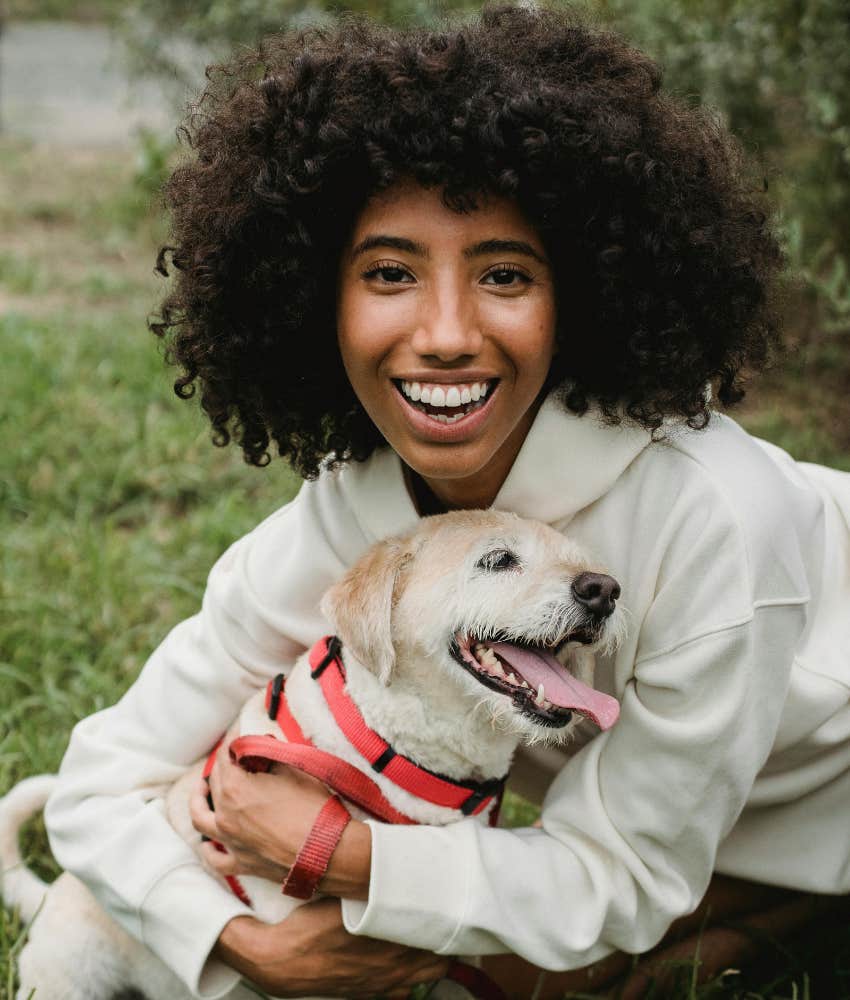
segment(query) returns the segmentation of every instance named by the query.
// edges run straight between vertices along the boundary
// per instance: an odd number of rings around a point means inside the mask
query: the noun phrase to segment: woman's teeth
[[[419,404],[418,408],[427,413],[431,418],[443,423],[454,423],[482,404],[493,385],[490,381],[451,385],[426,384],[417,382],[401,381],[399,385],[404,396],[412,403]],[[427,411],[424,407],[439,408],[456,408],[462,406],[465,410],[452,414],[437,414]]]

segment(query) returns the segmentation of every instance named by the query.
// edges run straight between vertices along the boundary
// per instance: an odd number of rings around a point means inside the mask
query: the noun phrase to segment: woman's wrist
[[[347,899],[368,900],[371,865],[371,830],[365,822],[353,820],[346,827],[338,844],[331,857],[329,867],[319,886],[321,893]]]
[[[255,918],[248,915],[240,915],[231,919],[222,930],[213,949],[213,955],[237,971],[245,973],[246,964],[255,964],[258,958],[256,947],[263,924]]]

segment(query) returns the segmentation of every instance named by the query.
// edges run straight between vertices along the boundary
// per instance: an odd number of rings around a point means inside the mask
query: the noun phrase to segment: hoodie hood
[[[548,523],[563,525],[580,511],[606,494],[631,463],[652,440],[648,431],[627,423],[616,426],[606,425],[592,407],[583,417],[567,412],[550,394],[542,405],[509,474],[493,502],[494,508]],[[366,463],[351,463],[341,472],[351,496],[351,503],[368,543],[413,529],[420,518],[405,483],[401,459],[390,448],[381,448]]]
[[[606,494],[631,463],[651,442],[650,432],[631,424],[607,425],[602,421],[597,410],[591,408],[582,417],[568,412],[550,394],[541,407],[512,468],[495,499],[492,507],[551,524],[568,522],[580,511]]]

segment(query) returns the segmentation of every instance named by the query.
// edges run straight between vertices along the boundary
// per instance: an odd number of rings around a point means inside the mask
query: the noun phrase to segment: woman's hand
[[[344,928],[339,900],[320,899],[298,908],[279,924],[264,924],[248,916],[236,917],[227,924],[219,938],[214,952],[220,959],[271,995],[278,997],[324,996],[349,998],[382,996],[394,1000],[404,1000],[415,985],[440,979],[445,973],[450,960],[432,953],[370,938],[351,935]]]
[[[223,743],[207,783],[202,781],[190,801],[192,823],[199,832],[224,846],[228,853],[219,852],[210,842],[201,846],[205,862],[220,875],[249,874],[282,883],[330,792],[320,781],[282,764],[269,773],[249,773],[231,761]],[[331,858],[330,866],[319,887],[325,894],[367,900],[371,859],[371,834],[366,824],[351,820]],[[216,809],[211,810],[206,800],[209,791]]]

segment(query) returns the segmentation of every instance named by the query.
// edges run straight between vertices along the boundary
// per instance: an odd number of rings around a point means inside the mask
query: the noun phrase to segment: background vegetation
[[[170,625],[196,610],[209,566],[224,547],[291,496],[298,482],[280,462],[260,471],[243,465],[236,451],[215,450],[199,413],[174,398],[155,343],[143,324],[163,290],[152,269],[156,244],[166,235],[155,198],[175,153],[171,142],[146,134],[133,152],[56,151],[0,138],[0,427],[6,443],[0,454],[0,531],[4,540],[0,581],[0,793],[23,775],[56,768],[73,721],[116,701]],[[779,204],[790,264],[787,338],[791,352],[782,367],[758,383],[740,417],[747,427],[803,458],[850,469],[850,269],[850,19],[845,0],[597,0],[591,9],[601,22],[616,24],[665,63],[669,87],[695,100],[703,96],[720,109],[759,161]],[[135,0],[11,0],[6,13],[20,17],[71,17],[119,22],[145,72],[182,72],[158,43],[164,38],[193,42],[215,53],[288,23],[328,17],[344,7],[395,20],[431,20],[443,10],[480,6],[406,0],[340,5],[278,0]],[[682,996],[850,998],[850,932],[838,926],[830,940],[802,941],[747,977],[731,975],[699,992],[689,985],[691,969],[683,969]],[[15,918],[0,911],[0,999],[14,996],[11,957],[24,932]],[[52,870],[42,833],[36,824],[28,833],[32,858],[46,873]],[[516,801],[509,814],[515,822],[529,817]]]

